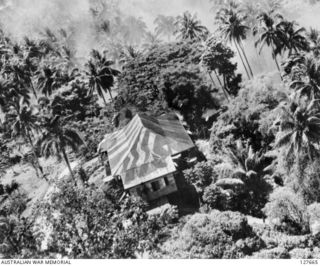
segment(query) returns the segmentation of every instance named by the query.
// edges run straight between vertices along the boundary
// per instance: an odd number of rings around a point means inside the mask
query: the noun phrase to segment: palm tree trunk
[[[274,58],[277,68],[278,69],[281,80],[283,81],[283,78],[281,74],[281,70],[278,63],[276,56],[274,56]]]
[[[227,88],[226,76],[224,75],[223,74],[223,79],[224,89],[228,94],[229,92]]]
[[[247,68],[244,62],[243,58],[241,54],[238,46],[237,45],[236,41],[234,39],[234,44],[236,48],[238,53],[243,65],[245,70],[248,77],[249,80],[250,78],[250,76]]]
[[[208,74],[212,82],[214,87],[216,87],[216,85],[210,72],[208,70]],[[229,99],[227,93],[226,95],[226,91],[223,90],[223,87],[222,89],[226,98],[228,101],[229,103]],[[221,82],[216,72],[215,73],[215,74],[217,78],[221,85]]]
[[[210,71],[209,73],[209,69],[207,72],[209,76],[214,87],[217,87],[212,77]]]
[[[71,176],[74,181],[76,181],[74,176],[73,173],[71,166],[69,162],[69,160],[64,147],[62,145],[61,149],[64,159],[69,170]]]
[[[38,99],[36,91],[32,82],[33,81],[30,81],[31,87],[36,100]]]
[[[39,169],[41,173],[41,177],[45,179],[47,181],[48,181],[46,177],[43,174],[43,170],[40,164],[39,159],[37,156],[36,151],[31,138],[30,132],[27,129],[27,137],[32,148],[33,153],[37,162],[38,169]],[[37,168],[36,171],[37,173]]]
[[[244,56],[246,62],[249,69],[250,73],[253,79],[254,76],[250,65],[247,58],[244,48],[242,41],[240,39],[240,47]]]
[[[273,44],[271,44],[272,52],[272,56],[276,64],[277,68],[278,69],[281,80],[283,81],[282,75],[281,74],[281,70],[276,57],[275,50],[273,46]]]
[[[222,83],[216,71],[217,70],[213,70],[217,78],[217,80],[218,80],[222,90],[224,94],[226,99],[227,99],[228,102],[230,102],[229,98],[228,97],[227,92],[226,92]]]
[[[107,103],[104,95],[102,91],[101,96],[104,102],[105,106],[107,106]]]
[[[113,102],[113,97],[111,93],[111,89],[108,89],[109,94],[112,102]]]

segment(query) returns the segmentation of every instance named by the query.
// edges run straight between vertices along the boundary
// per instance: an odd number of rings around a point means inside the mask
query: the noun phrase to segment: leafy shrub
[[[13,215],[7,216],[0,216],[0,253],[2,253],[5,258],[35,258],[38,250],[38,241],[34,235],[33,228],[33,222],[28,219]]]
[[[241,140],[246,142],[253,147],[254,151],[265,150],[270,149],[271,144],[274,140],[274,134],[270,129],[275,119],[278,115],[276,108],[281,101],[286,98],[286,94],[287,88],[274,83],[274,78],[270,76],[264,75],[255,78],[249,81],[243,82],[242,87],[237,96],[233,98],[227,106],[225,112],[222,112],[216,121],[212,125],[210,140],[211,150],[217,153],[221,152],[224,148],[231,144],[236,140]]]
[[[252,233],[251,227],[247,223],[246,217],[239,213],[214,211],[209,214],[196,214],[192,216],[180,227],[179,226],[173,231],[171,239],[170,239],[161,246],[162,257],[175,258],[237,258],[242,257],[246,254],[250,254],[255,250],[261,248],[261,243]],[[237,241],[238,245],[235,244]]]
[[[307,208],[310,219],[309,221],[309,225],[311,232],[315,235],[320,233],[320,203],[313,203]]]
[[[263,250],[257,253],[256,253],[251,257],[249,258],[260,259],[286,259],[290,258],[290,254],[289,254],[288,250],[282,247],[278,247],[276,248],[275,248],[267,250]]]
[[[300,234],[309,231],[308,220],[308,216],[306,213],[306,207],[304,203],[302,198],[297,194],[287,188],[283,187],[275,190],[270,196],[269,202],[265,205],[264,211],[266,215],[270,221],[278,230],[285,231],[289,233],[295,233]]]
[[[252,228],[255,234],[259,236],[265,243],[267,249],[271,249],[277,247],[282,247],[290,251],[291,250],[297,248],[311,248],[318,245],[319,240],[316,237],[309,234],[307,235],[288,235],[283,232],[277,231],[273,228],[267,224],[253,224]]]
[[[243,255],[251,254],[254,252],[258,251],[263,248],[265,248],[265,244],[263,240],[260,237],[256,236],[254,237],[248,237],[244,239],[239,239],[235,244],[238,253],[243,253]]]
[[[217,179],[217,175],[214,170],[212,165],[208,162],[198,162],[194,167],[190,169],[184,170],[184,176],[186,180],[189,184],[194,185],[198,193],[201,195],[206,187],[210,185],[211,183]]]
[[[314,249],[313,247],[313,258],[316,259],[320,259],[320,248],[319,247],[315,247]]]
[[[63,181],[58,184],[58,189],[52,196],[51,201],[43,204],[38,207],[42,210],[43,217],[51,224],[52,229],[48,243],[48,252],[57,253],[70,258],[134,258],[137,250],[151,249],[157,240],[159,230],[161,229],[159,223],[149,219],[145,209],[145,205],[138,198],[126,198],[119,205],[119,201],[113,202],[105,196],[105,193],[101,190],[92,186],[74,187],[72,183]]]
[[[238,212],[234,212],[228,211],[224,212],[214,211],[210,214],[210,216],[215,218],[216,220],[216,225],[222,228],[223,231],[227,234],[231,236],[233,240],[237,240],[241,238],[244,238],[252,235],[252,229],[251,227],[248,223],[247,218],[242,214]]]
[[[315,201],[320,202],[320,197],[319,193],[320,187],[320,164],[319,160],[315,160],[315,161],[308,165],[304,171],[303,182],[304,184],[302,192],[307,203],[310,203]]]
[[[5,185],[7,196],[6,201],[2,202],[1,211],[0,213],[7,215],[10,215],[19,216],[26,210],[27,206],[27,201],[28,199],[26,194],[18,191],[18,190],[9,191],[11,193],[8,193],[8,184],[6,187]],[[11,183],[14,184],[18,184],[16,183]],[[12,189],[12,184],[11,187]]]
[[[25,194],[16,191],[11,195],[2,203],[0,211],[0,253],[6,258],[37,258],[42,255],[39,249],[39,244],[41,240],[41,235],[35,232],[35,225],[33,219],[26,218],[21,215],[26,208],[28,199]]]
[[[155,213],[151,213],[152,220],[153,219],[155,219],[160,223],[164,225],[166,225],[174,223],[178,221],[179,215],[178,209],[177,206],[175,206],[168,204],[164,204],[166,205],[162,206],[160,210],[159,210]]]
[[[313,253],[309,248],[305,249],[300,248],[296,248],[292,250],[289,253],[291,258],[294,259],[312,259],[313,257]]]
[[[217,209],[221,211],[230,210],[232,209],[232,203],[233,195],[232,191],[227,191],[218,186],[214,185],[216,184],[211,184],[211,185],[205,188],[203,196],[203,202],[208,205],[211,209]]]

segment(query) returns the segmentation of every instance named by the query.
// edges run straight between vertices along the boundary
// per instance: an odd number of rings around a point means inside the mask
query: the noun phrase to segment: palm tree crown
[[[200,24],[202,23],[198,20],[196,15],[191,15],[188,11],[184,12],[182,16],[178,16],[175,24],[177,29],[176,31],[177,37],[184,40],[187,39],[196,40],[200,40],[205,39],[208,34],[208,29],[204,26]]]
[[[98,51],[94,50],[91,52],[92,58],[86,65],[87,69],[86,74],[89,79],[89,86],[90,90],[89,93],[92,94],[95,90],[103,100],[106,106],[107,104],[103,92],[108,91],[110,95],[111,101],[113,98],[111,93],[111,89],[114,84],[115,77],[121,73],[117,70],[110,67],[114,64],[114,62],[107,60],[105,56],[101,55]]]
[[[13,115],[15,118],[12,125],[12,133],[13,137],[21,136],[27,139],[32,148],[32,152],[35,160],[36,165],[34,165],[37,176],[38,174],[38,168],[43,175],[42,167],[40,165],[33,141],[32,137],[39,129],[38,117],[35,113],[33,108],[28,106],[24,101],[22,97],[19,101],[17,97],[15,102],[13,104],[15,109]]]
[[[38,71],[38,79],[37,77],[38,89],[46,96],[51,95],[54,91],[55,90],[59,88],[60,84],[60,73],[56,68],[47,66],[43,66],[41,70]]]
[[[318,99],[320,96],[320,67],[319,60],[313,57],[307,56],[292,56],[290,62],[292,62],[291,70],[288,70],[290,74],[291,78],[290,88],[294,89],[296,93],[300,96],[306,96],[310,99]]]
[[[320,139],[320,115],[315,107],[315,102],[314,100],[307,104],[303,103],[299,105],[297,103],[293,103],[288,107],[282,107],[283,112],[281,121],[280,126],[280,130],[278,134],[275,146],[276,147],[288,146],[287,155],[289,155],[294,153],[296,157],[299,157],[300,151],[304,148],[308,154],[310,159],[314,158]]]
[[[279,14],[275,13],[275,9],[273,9],[268,12],[264,12],[260,14],[257,18],[258,22],[257,26],[253,28],[253,35],[259,35],[258,39],[255,44],[255,46],[259,46],[259,54],[265,45],[270,46],[272,51],[272,57],[275,61],[278,70],[280,73],[280,67],[277,60],[277,55],[281,54],[284,49],[283,41],[284,37],[283,36],[283,32],[281,28],[281,22],[283,21],[283,17]]]
[[[320,54],[320,35],[319,31],[313,28],[310,28],[310,31],[307,32],[306,35],[309,42],[310,50],[313,52],[314,56],[318,57]]]
[[[296,28],[296,24],[295,22],[291,22],[284,20],[279,25],[283,33],[279,36],[282,40],[284,48],[289,51],[288,52],[289,56],[293,54],[293,53],[297,54],[300,51],[308,51],[309,49],[309,45],[304,35],[303,35],[305,32],[305,28],[301,27],[302,28]]]
[[[13,136],[17,136],[19,135],[25,137],[29,135],[32,131],[33,130],[38,130],[39,128],[38,124],[37,123],[38,120],[36,115],[34,112],[33,108],[29,107],[28,105],[24,103],[23,97],[21,97],[19,101],[19,102],[14,103],[16,120],[15,121],[12,126],[12,132]]]
[[[154,24],[156,25],[155,29],[155,33],[160,36],[167,36],[169,41],[170,39],[170,37],[173,36],[176,31],[175,18],[170,16],[158,15],[156,19],[154,20]]]
[[[45,130],[37,141],[37,145],[39,145],[41,154],[46,157],[55,156],[59,159],[61,159],[61,154],[69,169],[71,176],[74,177],[69,161],[66,150],[67,147],[70,147],[74,152],[78,151],[80,145],[84,144],[83,140],[75,130],[65,127],[61,126],[60,117],[56,115],[57,116],[51,117],[47,117],[44,124]]]
[[[245,40],[247,35],[248,27],[246,24],[246,16],[242,14],[242,11],[238,9],[238,6],[232,2],[231,2],[229,6],[221,8],[217,13],[216,18],[215,18],[219,26],[218,30],[225,39],[231,43],[234,43],[244,67],[247,74],[248,78],[253,77],[253,73],[249,63],[243,47],[242,40]],[[244,59],[246,62],[245,64]],[[243,53],[243,58],[242,56]]]

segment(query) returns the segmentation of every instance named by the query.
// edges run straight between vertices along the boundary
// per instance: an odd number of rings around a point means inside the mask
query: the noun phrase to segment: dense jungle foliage
[[[186,12],[177,17],[160,15],[154,20],[155,32],[149,32],[143,20],[117,13],[119,17],[108,21],[101,9],[91,9],[95,28],[103,49],[93,49],[88,57],[79,59],[70,40],[72,29],[43,30],[41,37],[33,39],[28,37],[18,40],[4,30],[0,33],[0,256],[4,258],[267,258],[320,258],[320,88],[320,32],[316,29],[305,29],[293,21],[287,20],[276,0],[250,9],[244,2],[222,1],[212,21],[218,29],[211,33],[194,14]],[[123,187],[115,180],[103,183],[104,173],[98,158],[97,149],[106,134],[125,126],[137,112],[155,116],[168,112],[177,113],[201,152],[205,154],[206,160],[197,163],[182,172],[186,183],[194,188],[200,207],[187,215],[181,215],[176,205],[164,206],[160,212],[153,214],[148,213],[146,203],[135,197],[123,197]],[[246,50],[252,42],[258,54],[263,50],[274,63],[274,72],[258,74]],[[129,23],[136,27],[135,35],[126,28]],[[65,178],[57,178],[64,169]],[[31,190],[39,184],[40,190]]]

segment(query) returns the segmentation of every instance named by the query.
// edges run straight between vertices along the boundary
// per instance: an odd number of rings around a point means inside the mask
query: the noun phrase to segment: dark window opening
[[[169,185],[169,181],[167,176],[164,177],[165,185],[168,186]]]
[[[106,175],[109,176],[111,176],[112,172],[111,174],[111,168],[108,160],[105,164]]]
[[[158,181],[154,181],[156,182],[152,182],[151,184],[153,191],[158,191],[160,189],[160,185]]]

